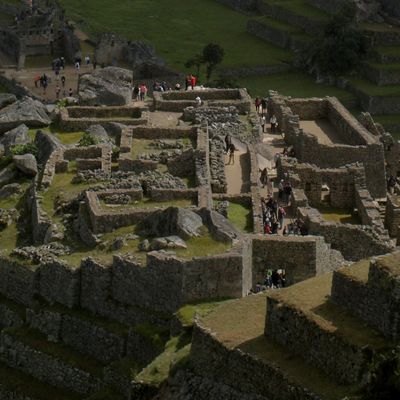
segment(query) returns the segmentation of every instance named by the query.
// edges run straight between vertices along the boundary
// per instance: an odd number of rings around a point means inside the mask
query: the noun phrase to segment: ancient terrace
[[[289,387],[295,388],[297,399],[338,399],[356,389],[366,369],[367,345],[374,356],[391,343],[387,340],[398,340],[393,292],[381,293],[386,282],[395,283],[396,269],[386,270],[382,260],[391,260],[390,256],[366,262],[361,260],[394,252],[398,231],[400,189],[396,186],[386,202],[385,168],[395,157],[397,146],[388,147],[388,135],[366,114],[360,125],[336,99],[290,99],[271,92],[268,115],[276,114],[281,132],[263,134],[252,100],[244,89],[200,89],[190,92],[156,93],[151,101],[132,103],[130,73],[116,68],[105,68],[81,81],[78,103],[50,113],[39,101],[6,96],[0,110],[1,147],[4,152],[0,194],[1,240],[0,271],[0,389],[10,398],[40,400],[76,400],[150,398],[165,389],[170,371],[179,389],[189,382],[201,392],[206,381],[213,393],[210,399],[219,399],[221,391],[228,390],[236,400],[246,391],[264,399],[280,381],[278,400],[295,398]],[[260,183],[260,169],[267,168],[272,184],[271,195],[276,198],[281,178],[293,187],[286,209],[288,224],[300,219],[309,235],[265,235],[262,199],[269,193]],[[246,296],[265,280],[266,269],[286,271],[287,289],[274,291],[269,295],[265,337],[265,294]],[[237,150],[234,164],[227,165],[225,137],[229,133]],[[195,312],[204,313],[224,302],[193,329]],[[12,156],[16,144],[24,146],[28,153]],[[180,361],[189,357],[194,364],[190,373]],[[374,305],[373,298],[387,313],[369,312]],[[274,157],[285,146],[294,151],[287,153]],[[295,356],[287,360],[282,345]],[[205,102],[202,106],[195,106],[197,95]],[[366,279],[367,269],[376,279]],[[365,330],[360,319],[372,326]],[[345,315],[344,305],[354,317]],[[110,77],[120,77],[110,85]],[[234,374],[226,374],[226,364]]]

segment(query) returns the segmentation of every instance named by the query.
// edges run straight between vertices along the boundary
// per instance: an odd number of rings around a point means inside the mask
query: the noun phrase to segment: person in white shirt
[[[271,133],[275,133],[276,131],[276,129],[278,125],[278,123],[275,115],[272,115],[270,119],[271,129]]]

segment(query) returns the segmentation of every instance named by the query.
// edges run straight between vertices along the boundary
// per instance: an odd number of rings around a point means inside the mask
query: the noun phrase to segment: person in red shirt
[[[197,82],[197,78],[195,76],[191,75],[191,83],[192,89],[193,91],[195,87]]]

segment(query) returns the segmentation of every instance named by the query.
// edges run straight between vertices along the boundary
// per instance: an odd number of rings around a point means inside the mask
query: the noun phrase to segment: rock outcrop
[[[132,71],[115,67],[107,67],[100,70],[96,70],[92,73],[82,75],[79,79],[79,87],[78,94],[81,105],[99,106],[98,105],[118,106],[131,104],[132,98],[132,82],[133,76]]]
[[[0,109],[1,109],[17,101],[17,99],[15,95],[14,94],[6,93],[0,93]]]
[[[6,132],[17,127],[23,123],[29,127],[42,127],[50,124],[51,120],[47,113],[46,108],[40,101],[27,97],[26,96],[23,100],[17,101],[10,105],[0,110],[0,132]]]
[[[13,162],[17,169],[29,176],[36,176],[38,172],[37,163],[35,157],[31,154],[25,154],[23,155],[17,155],[13,157]]]
[[[31,142],[30,136],[29,138],[28,133],[29,128],[24,124],[23,124],[5,133],[0,140],[0,145],[4,147],[4,151],[7,155],[11,147],[18,145],[23,145]]]
[[[203,225],[201,217],[192,211],[177,207],[169,207],[168,209],[155,212],[144,220],[141,224],[141,228],[145,230],[150,236],[164,236],[177,235],[186,240],[192,237],[199,236],[200,234],[200,229]]]

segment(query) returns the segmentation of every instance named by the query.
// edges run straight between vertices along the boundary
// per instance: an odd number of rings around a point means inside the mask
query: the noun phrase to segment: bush
[[[85,147],[93,145],[97,145],[99,142],[99,140],[97,138],[90,134],[86,132],[84,134],[78,143],[78,146],[81,147]]]

